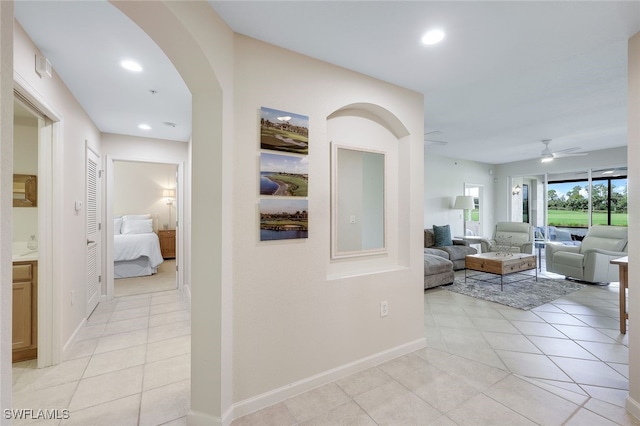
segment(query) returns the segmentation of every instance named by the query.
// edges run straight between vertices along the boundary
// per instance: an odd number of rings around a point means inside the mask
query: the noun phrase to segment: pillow
[[[116,217],[118,218],[114,218],[114,235],[118,235],[121,234],[121,229],[123,221],[122,217]]]
[[[151,214],[141,214],[137,215],[123,215],[122,218],[124,220],[140,220],[149,219],[151,218]]]
[[[439,226],[433,225],[433,229],[435,240],[435,246],[452,246],[453,242],[451,237],[450,226],[448,225],[443,226]]]
[[[121,233],[124,234],[136,234],[151,233],[153,232],[152,219],[143,219],[141,220],[125,220],[122,222]]]

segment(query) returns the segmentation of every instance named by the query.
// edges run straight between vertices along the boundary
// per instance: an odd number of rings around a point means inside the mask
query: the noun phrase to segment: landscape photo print
[[[260,241],[292,239],[308,238],[308,200],[304,199],[289,198],[287,199],[261,199],[259,204],[260,218]]]
[[[263,152],[260,155],[260,195],[288,196],[303,197],[308,196],[308,157],[304,157]]]
[[[309,117],[293,113],[262,107],[260,121],[261,128],[260,133],[260,148],[266,150],[280,151],[293,153],[307,155],[309,150],[308,133],[309,121]]]

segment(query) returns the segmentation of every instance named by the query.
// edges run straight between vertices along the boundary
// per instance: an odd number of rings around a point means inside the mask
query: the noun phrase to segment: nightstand
[[[175,258],[176,248],[176,230],[157,230],[158,234],[160,243],[161,254],[164,259]]]

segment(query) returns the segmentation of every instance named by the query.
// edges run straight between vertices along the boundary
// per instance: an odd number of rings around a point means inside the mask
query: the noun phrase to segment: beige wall
[[[627,408],[635,417],[640,418],[640,365],[637,361],[640,357],[640,317],[634,307],[640,306],[640,290],[638,286],[640,274],[640,263],[636,261],[640,258],[640,245],[638,237],[640,233],[640,183],[640,123],[638,119],[640,115],[640,33],[636,33],[629,41],[628,72],[628,152],[629,162],[628,173],[629,249],[629,297],[627,302],[630,309],[628,335],[629,333],[629,395],[627,399]]]
[[[11,358],[12,344],[11,333],[12,268],[11,243],[12,227],[11,223],[12,209],[13,139],[13,42],[13,2],[0,2],[0,409],[12,407],[12,387]],[[8,425],[12,422],[1,415],[0,420],[1,425]]]
[[[151,214],[155,229],[164,229],[165,225],[169,229],[175,229],[176,213],[176,204],[174,196],[171,204],[167,204],[167,200],[162,195],[164,189],[176,189],[176,177],[177,165],[128,161],[114,161],[114,184],[112,189],[114,204],[114,216],[121,216],[127,214]]]
[[[53,78],[42,79],[34,70],[34,58],[40,53],[23,29],[16,22],[14,34],[14,73],[40,98],[46,100],[49,107],[62,117],[61,134],[54,137],[61,145],[55,156],[54,162],[59,163],[59,167],[54,170],[54,180],[56,189],[61,196],[53,202],[59,207],[56,213],[59,218],[59,224],[54,224],[54,232],[59,238],[53,243],[56,248],[53,253],[60,284],[59,310],[61,317],[61,341],[63,345],[68,341],[86,316],[85,295],[85,280],[86,274],[84,262],[77,259],[85,259],[86,244],[83,238],[69,238],[73,235],[85,235],[85,210],[75,211],[74,207],[75,201],[85,201],[85,142],[98,153],[100,145],[100,134],[94,124],[53,69]],[[71,291],[75,291],[75,304],[71,304]],[[49,284],[41,281],[41,285]]]
[[[423,172],[423,98],[419,94],[236,34],[235,43],[235,120],[233,198],[235,230],[233,245],[234,273],[233,331],[234,397],[237,415],[259,405],[286,397],[289,385],[295,393],[334,377],[330,374],[346,375],[348,368],[364,368],[364,358],[382,356],[387,351],[402,351],[423,343],[422,223]],[[366,146],[374,144],[376,135],[390,139],[389,132],[380,125],[387,118],[361,112],[329,120],[331,114],[353,103],[365,103],[395,116],[408,130],[409,136],[395,135],[393,144],[386,142],[389,155],[388,176],[393,183],[388,191],[390,254],[372,259],[330,261],[330,141],[337,141]],[[309,182],[309,239],[259,242],[258,218],[259,110],[263,106],[301,114],[310,117]],[[389,317],[380,318],[380,302],[386,300],[389,304]],[[375,264],[384,264],[387,272],[376,270]],[[336,124],[346,116],[346,127]],[[285,84],[270,84],[285,79]]]

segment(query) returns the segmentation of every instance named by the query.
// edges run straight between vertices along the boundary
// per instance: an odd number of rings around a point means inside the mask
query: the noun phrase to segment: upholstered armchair
[[[533,254],[533,249],[534,237],[533,226],[527,223],[513,222],[497,222],[492,240],[481,240],[481,249],[483,253],[507,250],[512,253],[524,253]]]
[[[579,246],[567,246],[557,243],[547,243],[545,252],[546,256],[546,265],[547,271],[584,281],[595,283],[607,283],[619,281],[619,266],[610,264],[610,260],[621,257],[627,256],[627,246],[628,238],[627,227],[617,226],[593,225]]]

